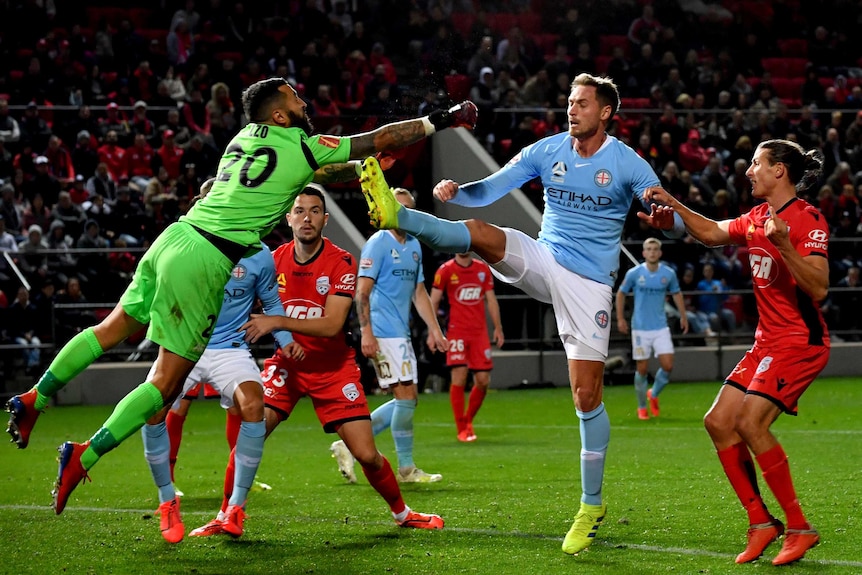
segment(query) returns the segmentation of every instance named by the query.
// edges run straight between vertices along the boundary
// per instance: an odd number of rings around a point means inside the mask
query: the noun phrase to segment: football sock
[[[742,505],[745,509],[749,517],[749,524],[754,525],[770,522],[770,515],[763,501],[759,490],[754,462],[747,446],[743,441],[726,448],[717,451],[717,455],[730,482]]]
[[[811,528],[802,511],[794,488],[787,457],[781,445],[779,444],[756,457],[764,478],[786,515],[787,521],[787,528],[804,530]]]
[[[227,412],[226,421],[226,439],[231,450],[236,446],[237,439],[242,421],[242,419],[240,415]]]
[[[223,491],[224,496],[221,508],[221,513],[225,512],[228,506],[231,495],[233,491],[235,472],[235,449],[232,449],[229,456],[227,467],[226,467]]]
[[[182,437],[182,432],[185,420],[185,416],[178,414],[171,410],[166,417],[165,423],[170,444],[170,453],[169,457],[170,471],[170,475],[172,482],[174,479],[174,472]]]
[[[642,375],[638,372],[635,372],[634,379],[634,385],[636,393],[638,408],[646,409],[647,405],[647,397],[648,379],[646,375]]]
[[[249,422],[243,421],[240,428],[234,453],[235,475],[233,490],[229,501],[230,505],[244,505],[253,482],[262,456],[266,430],[265,421]]]
[[[469,424],[472,422],[476,414],[479,410],[483,402],[488,389],[474,384],[469,397],[469,402],[466,416],[466,420]]]
[[[652,390],[652,397],[657,398],[663,389],[669,382],[670,373],[659,367],[655,375],[654,382]]]
[[[389,427],[392,422],[392,415],[395,408],[395,399],[392,399],[375,409],[371,414],[372,427],[373,435],[377,435]]]
[[[469,251],[471,244],[471,234],[463,221],[451,221],[438,218],[431,214],[408,208],[401,208],[398,213],[398,228],[414,236],[433,249],[447,253],[463,253]]]
[[[610,426],[609,417],[602,402],[597,408],[589,412],[576,411],[577,415],[580,420],[581,452],[581,478],[583,493],[581,502],[592,505],[602,505],[602,488],[605,458],[610,436]]]
[[[103,351],[91,326],[76,335],[60,350],[36,385],[37,397],[35,403],[35,408],[40,411],[46,407],[50,398],[103,354]]]
[[[414,437],[413,426],[413,418],[415,410],[417,404],[417,400],[394,400],[395,406],[392,415],[392,419],[391,430],[395,445],[399,468],[409,468],[414,466],[413,457],[413,441]]]
[[[125,396],[116,406],[113,412],[98,431],[91,437],[89,447],[81,454],[81,462],[85,470],[89,470],[103,455],[116,447],[133,433],[139,429],[165,405],[160,391],[151,382],[144,382]]]
[[[406,507],[397,481],[389,461],[383,456],[383,464],[380,469],[375,470],[362,466],[363,473],[373,488],[381,495],[388,505],[393,514],[397,514],[403,511]]]
[[[450,385],[449,396],[457,431],[460,432],[465,428],[465,387],[460,385]]]
[[[144,449],[144,454],[148,464],[159,493],[159,502],[163,503],[173,500],[176,496],[172,481],[172,467],[169,463],[169,457],[172,447],[165,421],[154,425],[145,424],[142,428],[142,433]]]

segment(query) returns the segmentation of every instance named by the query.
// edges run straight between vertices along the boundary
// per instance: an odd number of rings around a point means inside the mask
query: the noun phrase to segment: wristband
[[[436,110],[428,115],[427,119],[432,124],[436,131],[438,131],[452,126],[455,120],[454,115],[450,111]]]
[[[428,116],[421,118],[422,123],[424,128],[426,137],[434,134],[437,130],[432,122]]]

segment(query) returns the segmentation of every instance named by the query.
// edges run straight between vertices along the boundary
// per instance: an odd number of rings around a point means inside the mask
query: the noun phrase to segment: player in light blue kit
[[[575,554],[590,546],[607,509],[602,497],[604,464],[610,433],[609,419],[602,402],[603,371],[609,344],[612,289],[617,275],[622,227],[633,199],[645,206],[642,194],[660,183],[650,166],[629,147],[606,133],[606,127],[616,113],[620,102],[617,88],[611,80],[581,73],[574,79],[568,102],[569,132],[547,137],[521,150],[506,166],[484,179],[461,186],[450,180],[443,180],[434,187],[435,198],[466,206],[484,206],[537,177],[542,179],[545,208],[538,241],[515,229],[501,228],[476,219],[457,223],[402,207],[394,201],[377,162],[371,157],[364,162],[361,184],[369,204],[372,223],[380,228],[399,228],[439,251],[458,253],[472,251],[489,263],[496,278],[519,288],[536,299],[553,304],[559,334],[566,351],[571,387],[580,424],[582,504],[562,545],[563,552]],[[667,235],[681,236],[685,230],[679,217]]]
[[[237,468],[231,505],[244,506],[261,458],[265,424],[261,413],[263,405],[263,386],[259,368],[239,328],[247,321],[257,297],[262,301],[265,313],[273,315],[285,315],[278,293],[273,257],[266,245],[261,243],[262,249],[253,255],[242,259],[235,265],[224,289],[224,301],[205,351],[185,381],[180,398],[199,383],[209,383],[221,393],[221,406],[242,419],[235,441],[234,454]],[[167,406],[142,427],[144,452],[159,493],[160,529],[164,538],[171,543],[179,542],[184,537],[184,528],[179,511],[179,501],[173,485],[169,454],[172,447],[165,420]],[[300,357],[303,351],[287,331],[274,331],[273,336],[285,352]],[[199,199],[205,196],[216,180],[212,178],[202,184]],[[154,363],[148,375],[148,381],[157,367]],[[178,398],[174,404],[175,409],[182,400]],[[241,531],[229,533],[237,537]]]
[[[448,347],[424,283],[420,242],[399,230],[379,231],[371,237],[362,249],[356,295],[356,306],[360,324],[362,354],[373,361],[380,388],[393,390],[394,399],[375,409],[371,415],[374,435],[378,434],[390,426],[395,444],[399,467],[396,476],[400,482],[436,482],[443,478],[440,474],[427,473],[416,467],[413,458],[413,417],[418,400],[417,383],[417,361],[410,337],[409,316],[412,302],[428,329],[427,345],[433,351],[446,352]],[[405,188],[395,188],[396,201],[410,207],[415,205],[412,195]]]
[[[684,333],[688,332],[689,326],[683,298],[675,271],[661,262],[661,241],[655,238],[648,238],[643,243],[643,254],[645,262],[634,267],[626,273],[616,295],[616,311],[618,327],[623,334],[629,333],[629,326],[624,315],[626,294],[633,293],[634,303],[631,329],[633,356],[636,363],[634,382],[638,405],[637,413],[640,420],[648,420],[647,400],[654,418],[660,415],[658,396],[668,382],[673,367],[674,349],[664,307],[666,295],[670,293],[680,314],[680,324]],[[659,359],[660,367],[656,373],[652,389],[648,390],[648,362],[653,353]]]

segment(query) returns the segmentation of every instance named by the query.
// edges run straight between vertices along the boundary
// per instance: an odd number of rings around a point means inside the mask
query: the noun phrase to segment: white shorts
[[[610,334],[610,315],[612,296],[612,287],[581,276],[561,266],[545,246],[519,230],[503,228],[507,238],[505,258],[499,262],[491,265],[492,273],[499,279],[520,289],[533,298],[552,305],[555,314],[558,332],[568,359],[602,361],[607,358]]]
[[[377,338],[379,349],[378,357],[371,359],[377,375],[379,387],[385,389],[400,382],[418,384],[417,360],[410,338]]]
[[[263,387],[260,370],[250,351],[246,349],[213,349],[207,348],[204,352],[187,378],[184,384],[183,389],[173,407],[178,406],[179,400],[193,387],[199,383],[208,383],[221,394],[220,405],[226,409],[234,405],[234,394],[237,387],[247,381],[254,381]],[[154,374],[155,363],[147,377],[148,382]]]
[[[669,327],[657,330],[632,330],[632,359],[636,361],[649,359],[653,356],[658,357],[662,355],[674,353],[674,348]]]

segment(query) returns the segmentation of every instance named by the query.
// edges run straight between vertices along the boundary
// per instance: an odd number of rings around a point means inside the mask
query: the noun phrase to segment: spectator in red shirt
[[[126,165],[125,158],[126,150],[118,145],[118,135],[116,131],[112,130],[105,135],[105,143],[98,148],[99,160],[107,165],[109,173],[114,181],[118,181],[121,177],[126,175]]]
[[[688,132],[688,140],[679,147],[679,162],[681,169],[694,173],[702,172],[707,165],[709,160],[709,154],[706,149],[701,146],[700,141],[700,135],[698,130],[693,129]]]
[[[147,143],[147,137],[143,134],[139,133],[135,137],[134,145],[126,150],[126,171],[131,183],[143,190],[154,174],[153,167],[153,162],[155,153],[151,146]]]
[[[68,149],[64,146],[60,138],[53,134],[49,139],[47,148],[43,154],[48,160],[49,170],[58,180],[64,186],[74,181],[75,173],[71,156]]]
[[[180,164],[183,153],[183,150],[175,145],[174,138],[174,132],[171,130],[166,130],[163,134],[163,144],[156,152],[157,162],[167,170],[170,179],[177,179],[180,175]]]

